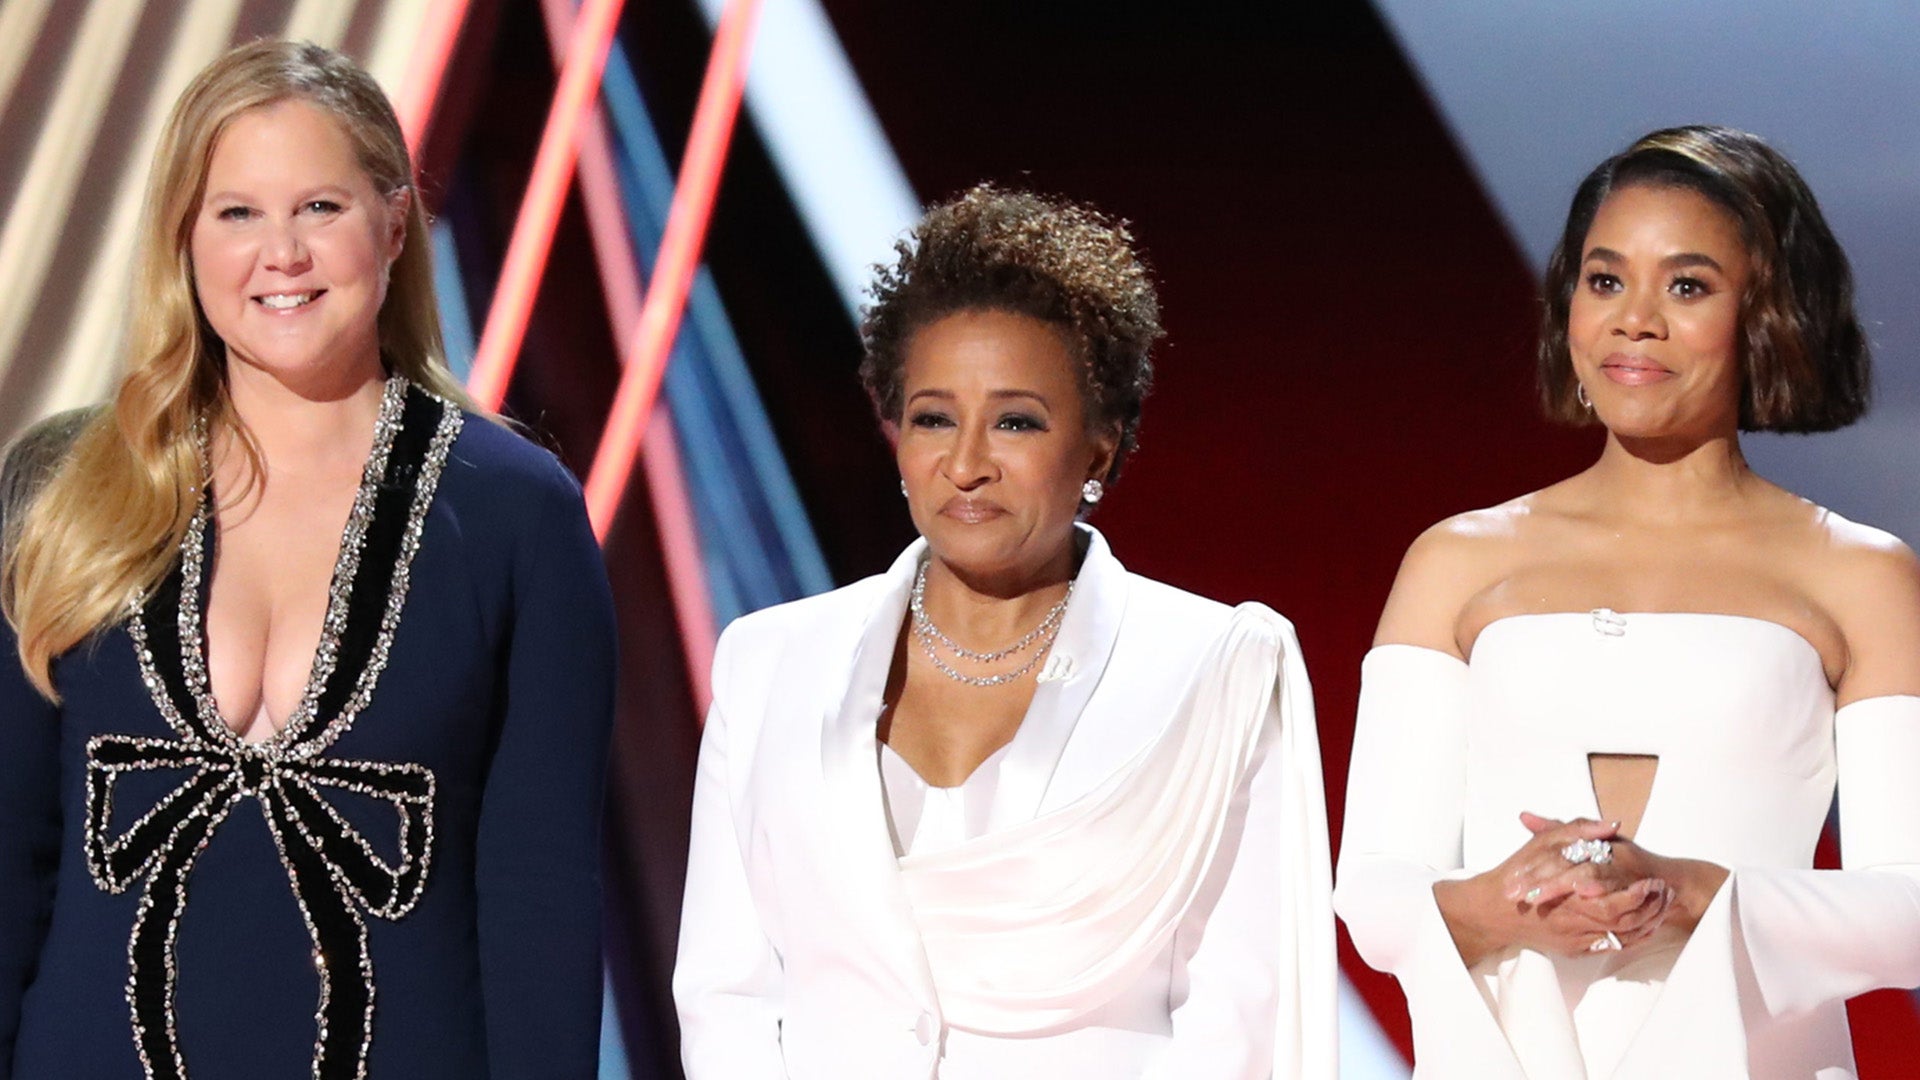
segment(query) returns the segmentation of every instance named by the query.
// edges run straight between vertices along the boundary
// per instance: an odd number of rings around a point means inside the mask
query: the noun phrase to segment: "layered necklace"
[[[1033,670],[1047,654],[1058,633],[1073,592],[1074,582],[1069,581],[1066,595],[1046,612],[1039,625],[1007,647],[992,652],[980,652],[967,649],[954,641],[934,624],[925,611],[924,596],[929,563],[921,562],[911,591],[910,608],[913,619],[912,634],[935,668],[948,678],[971,686],[984,687],[1002,685],[1018,679]],[[950,653],[956,661],[977,665],[994,664],[1016,656],[1031,647],[1032,653],[1020,667],[1009,671],[988,675],[970,675],[958,669],[941,654]]]

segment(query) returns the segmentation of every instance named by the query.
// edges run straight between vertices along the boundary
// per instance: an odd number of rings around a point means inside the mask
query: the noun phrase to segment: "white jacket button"
[[[934,1017],[929,1013],[922,1013],[918,1018],[914,1027],[914,1033],[921,1046],[930,1046],[938,1033],[938,1025]]]

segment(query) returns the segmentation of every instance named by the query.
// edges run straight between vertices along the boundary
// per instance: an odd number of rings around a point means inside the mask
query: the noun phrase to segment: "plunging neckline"
[[[384,389],[372,445],[336,557],[321,634],[298,706],[280,729],[261,741],[245,740],[225,718],[212,695],[206,661],[205,614],[213,516],[210,481],[203,489],[172,572],[150,593],[136,598],[129,623],[145,682],[169,727],[183,737],[265,761],[319,756],[346,730],[371,698],[396,633],[408,588],[409,570],[441,472],[465,419],[458,407],[392,375]]]
[[[143,684],[173,738],[113,733],[95,735],[87,743],[85,851],[95,885],[117,894],[145,881],[129,941],[129,996],[136,1046],[153,1080],[182,1080],[186,1072],[173,1005],[178,970],[172,927],[187,905],[187,882],[196,858],[243,798],[260,807],[314,946],[320,982],[312,1074],[363,1076],[372,1040],[373,969],[364,912],[389,921],[406,916],[423,894],[433,843],[434,775],[420,763],[335,756],[330,752],[368,705],[391,656],[436,488],[465,420],[457,405],[393,378],[386,389],[374,443],[331,581],[328,611],[302,703],[284,728],[258,743],[245,741],[225,722],[210,694],[203,621],[212,501],[204,488],[173,568],[146,594],[136,597],[126,623]],[[386,860],[329,800],[338,791],[382,800],[399,812],[399,863]],[[113,794],[120,775],[178,769],[187,777],[124,830],[114,829]]]
[[[207,619],[221,540],[211,479],[205,485],[182,550],[185,558],[199,557],[182,589],[182,619],[191,612],[198,629],[190,634],[183,624],[182,648],[188,671],[201,673],[194,687],[195,702],[209,726],[240,746],[267,753],[277,749],[310,723],[320,694],[333,669],[346,608],[372,516],[374,500],[385,473],[406,400],[408,381],[400,375],[387,376],[375,420],[373,437],[329,574],[325,610],[298,704],[281,723],[268,712],[266,718],[273,732],[261,740],[248,739],[221,707],[211,685],[210,646]],[[259,710],[266,711],[264,670]]]

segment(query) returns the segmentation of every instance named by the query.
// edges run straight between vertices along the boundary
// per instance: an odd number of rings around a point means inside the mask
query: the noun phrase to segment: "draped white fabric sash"
[[[1332,1075],[1334,975],[1327,843],[1317,741],[1304,672],[1287,622],[1261,604],[1238,607],[1225,633],[1207,652],[1182,708],[1155,740],[1095,790],[1057,811],[946,849],[900,859],[901,881],[911,904],[946,1020],[957,1029],[1009,1036],[1059,1027],[1112,999],[1163,951],[1209,875],[1234,801],[1252,766],[1267,717],[1277,715],[1279,731],[1269,750],[1284,773],[1288,895],[1273,898],[1288,914],[1282,945],[1276,1075]]]

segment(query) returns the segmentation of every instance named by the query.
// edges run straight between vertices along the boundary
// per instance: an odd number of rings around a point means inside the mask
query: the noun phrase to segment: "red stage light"
[[[593,105],[624,0],[587,0],[580,12],[521,207],[477,351],[468,389],[482,409],[497,410],[504,398],[518,356],[577,158],[582,125]]]
[[[586,502],[597,534],[604,538],[621,499],[656,396],[697,265],[744,87],[752,28],[759,6],[758,0],[730,0],[719,23],[655,269],[624,374],[586,484]]]

